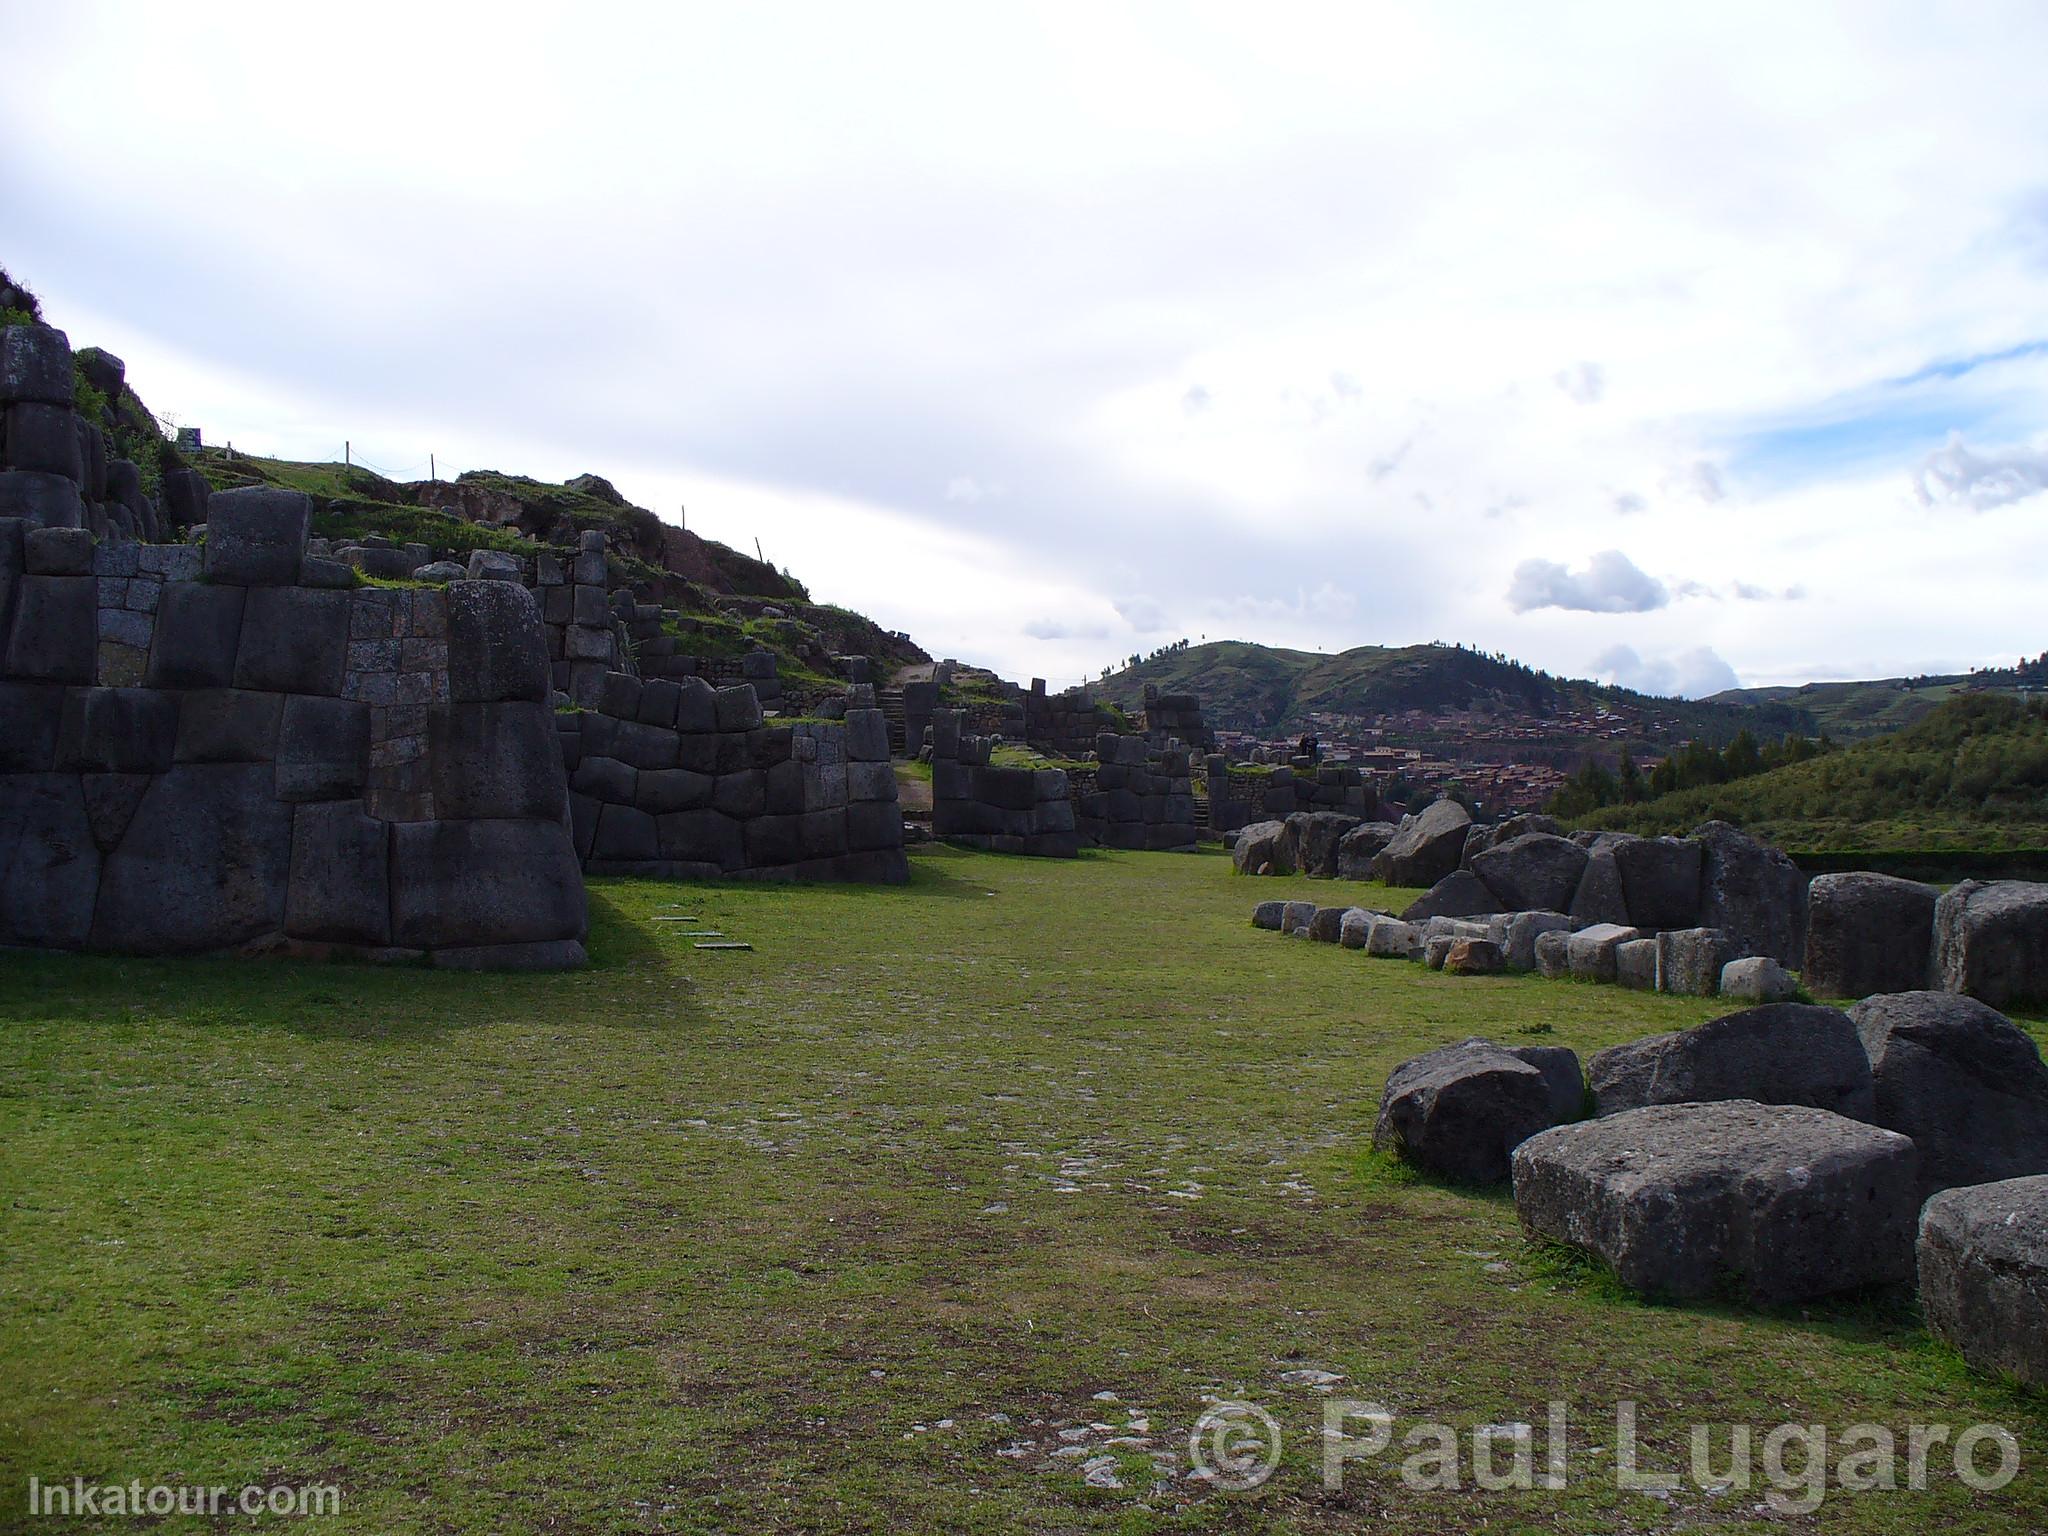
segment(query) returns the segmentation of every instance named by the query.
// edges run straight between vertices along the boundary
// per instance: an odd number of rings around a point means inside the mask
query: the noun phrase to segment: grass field
[[[1507,1198],[1421,1183],[1362,1151],[1386,1070],[1416,1051],[1478,1032],[1590,1049],[1708,1017],[1713,1004],[1524,978],[1457,979],[1250,929],[1252,901],[1297,889],[1326,902],[1383,894],[1328,882],[1236,880],[1223,857],[1107,854],[1045,862],[927,849],[904,890],[596,884],[590,970],[561,978],[286,964],[0,956],[0,1107],[6,1232],[0,1286],[0,1530],[62,1528],[25,1515],[25,1481],[338,1485],[340,1516],[270,1523],[356,1532],[1033,1531],[2023,1531],[2048,1529],[2048,1402],[1965,1372],[1896,1299],[1864,1298],[1788,1313],[1644,1305],[1520,1238]],[[1648,1495],[1615,1488],[1615,1413],[1634,1399],[1648,1465],[1683,1468],[1690,1424],[1887,1426],[1903,1446],[1913,1423],[2003,1423],[2022,1448],[2020,1476],[2000,1492],[1972,1491],[1937,1451],[1924,1492],[1828,1492],[1809,1515],[1760,1511],[1765,1491]],[[1514,1420],[1537,1425],[1540,1468],[1549,1399],[1568,1404],[1568,1488],[1500,1492],[1458,1491],[1404,1488],[1395,1449],[1321,1485],[1322,1412],[1347,1397],[1469,1431]],[[1229,1493],[1188,1477],[1188,1435],[1209,1397],[1255,1401],[1280,1425],[1284,1459],[1263,1488]],[[754,943],[753,953],[694,951],[678,915]]]

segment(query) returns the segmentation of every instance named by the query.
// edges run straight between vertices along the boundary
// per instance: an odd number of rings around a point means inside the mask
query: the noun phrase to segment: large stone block
[[[148,685],[157,688],[227,688],[234,683],[246,595],[242,589],[191,582],[166,583],[161,593],[147,677]]]
[[[278,743],[276,790],[279,799],[294,802],[346,799],[361,795],[367,776],[371,731],[369,706],[353,700],[293,695],[284,697]]]
[[[1658,941],[1654,938],[1645,938],[1621,943],[1614,951],[1617,984],[1631,990],[1654,991],[1657,985]]]
[[[639,772],[634,803],[641,809],[658,817],[674,812],[697,809],[711,804],[716,781],[713,776],[684,769],[645,769]]]
[[[44,527],[26,529],[23,536],[25,569],[29,575],[84,576],[95,574],[95,542],[91,531],[82,528]]]
[[[1630,926],[1629,911],[1621,882],[1618,863],[1612,845],[1596,845],[1590,848],[1586,866],[1571,903],[1565,910],[1574,922],[1583,926],[1606,925]]]
[[[493,703],[455,703],[431,706],[427,712],[427,742],[436,813],[447,818],[495,818],[559,820],[565,810],[567,786],[552,710],[546,704],[516,701]]]
[[[1435,917],[1464,917],[1489,915],[1502,911],[1500,902],[1482,879],[1469,870],[1454,869],[1437,882],[1421,897],[1407,907],[1401,915],[1406,922],[1419,923]]]
[[[762,724],[761,708],[757,694],[749,683],[717,689],[715,693],[715,714],[717,729],[723,732],[751,731]]]
[[[1735,1000],[1761,1004],[1791,1001],[1797,994],[1797,982],[1774,958],[1767,956],[1747,956],[1731,961],[1723,967],[1718,988],[1722,995]]]
[[[591,857],[595,862],[634,863],[652,861],[658,857],[658,826],[654,817],[632,805],[607,804],[600,808]]]
[[[742,824],[747,864],[754,867],[765,867],[794,863],[802,858],[802,818],[798,816],[770,816],[762,815]]]
[[[88,685],[95,680],[98,640],[98,616],[95,580],[89,576],[50,576],[24,575],[15,582],[14,611],[5,655],[4,672],[10,679]]]
[[[66,948],[83,946],[90,932],[101,873],[101,855],[93,834],[79,774],[39,772],[0,776],[0,944]]]
[[[620,720],[613,729],[610,754],[638,769],[663,769],[676,766],[678,761],[678,736],[673,730],[632,720]]]
[[[1807,920],[1807,878],[1784,853],[1761,843],[1725,822],[1708,822],[1693,834],[1702,846],[1701,904],[1698,923],[1727,931],[1739,955],[1772,957],[1788,968],[1802,964]]]
[[[1598,1115],[1611,1115],[1647,1105],[1746,1099],[1764,1103],[1806,1105],[1866,1121],[1874,1118],[1876,1101],[1870,1064],[1853,1023],[1839,1009],[1783,1002],[1730,1014],[1681,1031],[1648,1037],[1600,1051],[1588,1061],[1586,1072]]]
[[[722,775],[715,782],[712,804],[719,812],[736,819],[745,820],[762,816],[766,811],[766,778],[761,770],[748,769]]]
[[[706,808],[666,814],[658,819],[659,854],[664,861],[707,863],[729,871],[743,866],[747,860],[739,822],[717,811]]]
[[[1944,992],[1921,990],[1872,996],[1848,1011],[1871,1063],[1875,1096],[1874,1122],[1913,1138],[1920,1151],[1923,1191],[2048,1173],[2048,1071],[2032,1038],[1994,1009],[1974,999]]]
[[[1586,851],[1562,836],[1536,830],[1473,852],[1469,834],[1463,863],[1497,898],[1497,908],[1511,911],[1561,911],[1571,904],[1587,865]]]
[[[41,773],[55,768],[68,690],[58,685],[0,681],[0,773]]]
[[[0,415],[0,460],[9,470],[48,473],[82,484],[84,480],[76,418],[70,407],[37,402],[23,402],[7,406]]]
[[[1293,830],[1282,820],[1269,820],[1250,824],[1241,829],[1232,850],[1233,863],[1236,873],[1254,875],[1286,875],[1295,872],[1297,851]]]
[[[1853,998],[1923,989],[1929,983],[1935,910],[1939,892],[1933,886],[1875,873],[1855,872],[1818,875],[1808,886],[1808,922],[1802,980],[1816,996]]]
[[[1912,1273],[1917,1158],[1910,1139],[1823,1110],[1737,1100],[1660,1105],[1542,1132],[1517,1146],[1513,1158],[1514,1201],[1523,1224],[1540,1236],[1591,1251],[1611,1266],[1622,1283],[1639,1292],[1700,1299],[1731,1283],[1757,1305],[1787,1303],[1906,1278]]]
[[[1571,934],[1566,945],[1567,964],[1571,975],[1580,980],[1611,982],[1618,976],[1616,952],[1620,945],[1644,937],[1638,929],[1611,923],[1590,925]]]
[[[890,763],[855,761],[847,765],[847,795],[851,802],[886,801],[893,805],[898,798],[894,769]]]
[[[513,581],[454,581],[446,590],[451,702],[547,702],[550,692],[548,657],[538,609],[531,592]]]
[[[339,696],[343,690],[348,655],[351,595],[345,592],[282,586],[251,586],[245,593],[233,679],[234,687],[323,696]]]
[[[1390,885],[1430,887],[1459,866],[1471,822],[1470,814],[1456,801],[1446,799],[1435,802],[1416,815],[1405,818],[1374,864],[1379,878]]]
[[[887,718],[880,709],[848,709],[845,719],[846,753],[850,762],[886,763],[890,757]]]
[[[152,775],[140,773],[94,772],[81,775],[87,812],[95,843],[103,853],[111,851],[121,840],[152,780]]]
[[[1372,1143],[1442,1177],[1472,1183],[1497,1183],[1509,1177],[1511,1155],[1518,1144],[1554,1124],[1552,1093],[1541,1070],[1489,1042],[1476,1039],[1430,1052],[1401,1064],[1389,1077],[1381,1095]]]
[[[291,850],[292,808],[274,798],[273,770],[268,764],[185,764],[176,765],[151,785],[118,848],[105,861],[91,943],[97,948],[143,953],[187,953],[229,949],[279,934],[282,928]]]
[[[1358,827],[1360,818],[1335,811],[1294,812],[1286,819],[1294,840],[1297,862],[1302,873],[1314,877],[1337,878],[1339,850],[1343,838]],[[1192,798],[1187,801],[1184,815],[1171,818],[1178,820],[1192,819]]]
[[[296,582],[307,549],[311,512],[310,499],[303,493],[264,487],[246,487],[213,492],[208,500],[205,569],[209,581],[220,584],[246,586],[288,586]]]
[[[1973,1369],[2009,1377],[2035,1390],[2048,1389],[2048,1176],[2034,1176],[1948,1190],[1929,1199],[1919,1217],[1917,1271],[1921,1308],[1930,1330],[1956,1347]]]
[[[35,471],[0,471],[0,518],[17,519],[33,527],[76,528],[83,524],[84,510],[78,487],[73,481],[61,475]]]
[[[717,696],[710,684],[700,677],[677,679],[679,692],[676,704],[675,727],[679,732],[690,734],[708,734],[719,730]]]
[[[1944,892],[1937,902],[1933,928],[1933,960],[1937,985],[2000,1007],[2016,1001],[2048,1000],[2048,884],[2013,881],[1990,882],[1964,881]]]
[[[300,805],[293,816],[291,865],[285,912],[285,932],[294,939],[377,948],[391,942],[390,827],[366,814],[358,799]]]
[[[567,828],[559,822],[516,820],[435,821],[398,824],[394,830],[393,943],[412,949],[542,942],[583,937],[587,919],[583,881]],[[521,590],[503,582],[474,584],[498,590]]]
[[[1718,991],[1720,975],[1732,956],[1730,941],[1720,930],[1708,928],[1665,930],[1657,935],[1657,988],[1667,994],[1693,996],[1713,996]]]
[[[161,500],[166,520],[172,528],[183,529],[207,523],[211,493],[209,484],[198,470],[180,469],[163,475]]]
[[[1337,854],[1337,877],[1344,880],[1365,881],[1374,878],[1374,861],[1392,839],[1396,828],[1390,823],[1378,821],[1365,821],[1354,827],[1340,839]]]
[[[66,406],[72,404],[75,394],[73,358],[67,335],[57,328],[36,324],[0,327],[0,403],[27,401]]]
[[[1647,930],[1693,927],[1699,923],[1702,853],[1699,843],[1684,838],[1623,838],[1611,846],[1631,925]]]
[[[1500,939],[1507,967],[1510,971],[1528,972],[1536,969],[1535,947],[1540,936],[1546,933],[1570,934],[1571,928],[1570,919],[1561,911],[1519,911],[1510,914],[1502,926]]]
[[[183,762],[269,762],[276,756],[284,696],[279,693],[223,689],[194,689],[181,695],[174,759]]]
[[[894,800],[868,800],[851,803],[846,810],[847,841],[849,849],[855,852],[899,848],[903,840],[903,822],[900,808]]]
[[[93,688],[70,689],[66,697],[58,757],[59,767],[81,771],[143,774],[160,772],[171,767],[178,730],[178,704],[175,695],[145,688]]]

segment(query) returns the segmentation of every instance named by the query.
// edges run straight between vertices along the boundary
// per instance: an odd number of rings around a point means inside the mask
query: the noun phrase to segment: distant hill
[[[1620,715],[1650,736],[1691,737],[1722,745],[1746,728],[1760,736],[1815,733],[1816,719],[1801,707],[1772,701],[1732,702],[1661,699],[1586,680],[1558,678],[1509,660],[1456,646],[1361,647],[1335,654],[1306,652],[1242,642],[1212,642],[1163,652],[1092,685],[1090,691],[1132,712],[1139,708],[1146,683],[1166,692],[1193,692],[1201,698],[1205,721],[1213,727],[1283,736],[1310,728],[1312,715],[1383,716],[1414,710],[1433,717],[1480,710],[1544,720],[1605,709]]]
[[[1811,714],[1819,730],[1843,742],[1864,739],[1897,731],[1924,719],[1949,700],[1971,693],[1990,691],[2015,692],[2023,685],[2038,689],[2048,682],[2048,657],[2010,669],[1880,680],[1811,683],[1800,686],[1730,690],[1713,696],[1708,702],[1747,706],[1783,706]]]
[[[1951,697],[1918,722],[1890,736],[1859,742],[1825,756],[1729,783],[1675,792],[1642,804],[1592,812],[1581,824],[1652,834],[1684,832],[1709,819],[1726,819],[1790,849],[1999,849],[2048,847],[2048,708],[1993,691]]]

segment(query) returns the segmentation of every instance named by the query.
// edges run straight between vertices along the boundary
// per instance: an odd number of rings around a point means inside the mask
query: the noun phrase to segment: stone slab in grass
[[[1469,1183],[1497,1183],[1509,1177],[1509,1156],[1522,1141],[1555,1123],[1556,1089],[1544,1069],[1487,1040],[1473,1039],[1417,1057],[1395,1068],[1383,1089],[1373,1135],[1374,1145],[1443,1177]]]
[[[1911,1139],[1819,1109],[1736,1100],[1654,1106],[1542,1132],[1519,1144],[1512,1159],[1517,1214],[1532,1233],[1591,1252],[1606,1262],[1629,1289],[1685,1299],[1708,1297],[1726,1288],[1756,1304],[1788,1303],[1911,1277],[1919,1159]]]
[[[1816,1107],[1868,1122],[1876,1117],[1871,1065],[1856,1027],[1840,1010],[1816,1005],[1779,1004],[1732,1013],[1682,1031],[1652,1036],[1605,1049],[1588,1060],[1587,1077],[1600,1115],[1611,1115],[1652,1105],[1744,1099]]]
[[[1927,1201],[1918,1224],[1917,1265],[1922,1309],[1930,1329],[1956,1346],[1974,1369],[2011,1376],[2034,1388],[2048,1387],[2048,1174],[1947,1190]]]

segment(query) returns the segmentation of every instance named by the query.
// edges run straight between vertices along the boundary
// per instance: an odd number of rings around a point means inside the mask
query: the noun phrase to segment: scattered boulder
[[[1498,899],[1506,910],[1562,910],[1572,902],[1588,865],[1588,853],[1565,837],[1545,832],[1531,832],[1468,856],[1468,867]]]
[[[1342,907],[1322,907],[1315,910],[1308,924],[1310,940],[1320,942],[1337,943],[1340,937],[1342,922],[1351,909]]]
[[[1643,937],[1635,928],[1613,923],[1599,923],[1580,929],[1569,936],[1566,947],[1566,959],[1569,972],[1576,979],[1613,983],[1617,975],[1617,949],[1624,943]]]
[[[449,560],[437,560],[417,567],[411,572],[412,579],[423,582],[445,585],[450,582],[468,579],[469,573],[465,567]]]
[[[1911,1139],[1821,1109],[1733,1100],[1658,1105],[1539,1133],[1517,1146],[1512,1159],[1516,1212],[1533,1233],[1596,1253],[1631,1290],[1684,1298],[1706,1297],[1731,1280],[1757,1305],[1795,1302],[1855,1288],[1904,1280],[1912,1274],[1918,1159]]]
[[[1254,909],[1252,924],[1255,928],[1278,931],[1281,927],[1286,902],[1279,900],[1259,902]]]
[[[1531,950],[1535,970],[1542,978],[1553,980],[1564,979],[1570,975],[1570,940],[1572,935],[1568,928],[1560,929],[1545,929],[1536,933]]]
[[[1611,843],[1601,843],[1590,846],[1587,862],[1578,887],[1567,910],[1572,920],[1580,926],[1607,925],[1627,926],[1631,920],[1621,881],[1618,864]]]
[[[1455,800],[1443,799],[1404,819],[1373,865],[1378,878],[1390,885],[1430,888],[1459,866],[1471,818],[1468,811]]]
[[[1469,828],[1461,861],[1462,867],[1473,868],[1477,855],[1490,849],[1531,834],[1566,835],[1566,829],[1561,822],[1547,815],[1530,813],[1513,816],[1489,826],[1475,825]]]
[[[1789,968],[1798,966],[1803,958],[1807,917],[1807,878],[1783,852],[1760,843],[1726,822],[1704,823],[1694,834],[1702,848],[1700,908],[1696,922],[1727,931],[1740,954],[1770,956]]]
[[[1238,874],[1259,875],[1286,875],[1296,872],[1296,850],[1293,834],[1285,821],[1272,820],[1252,824],[1240,829],[1232,851],[1234,869]]]
[[[1722,970],[1718,987],[1722,995],[1741,1001],[1766,1004],[1788,1001],[1797,996],[1798,984],[1774,958],[1766,956],[1747,956],[1727,963]]]
[[[1459,869],[1448,873],[1419,898],[1407,907],[1402,914],[1405,921],[1419,923],[1435,917],[1460,917],[1498,913],[1502,910],[1500,903],[1482,880],[1471,871]]]
[[[1937,889],[1933,886],[1876,873],[1854,872],[1819,875],[1810,882],[1808,923],[1802,971],[1804,983],[1816,996],[1853,998],[1918,990],[1929,983]]]
[[[286,586],[296,583],[308,541],[311,512],[310,498],[302,493],[263,487],[246,487],[213,492],[208,501],[205,570],[209,582],[245,586]]]
[[[1374,1147],[1393,1153],[1439,1176],[1473,1184],[1497,1183],[1509,1177],[1511,1154],[1518,1145],[1554,1123],[1552,1088],[1542,1071],[1488,1041],[1474,1040],[1436,1050],[1402,1064],[1389,1077],[1382,1094],[1373,1136]]]
[[[1537,969],[1535,947],[1540,936],[1547,933],[1569,934],[1571,927],[1570,919],[1561,911],[1523,911],[1510,914],[1503,926],[1501,941],[1507,967],[1511,971],[1526,972]]]
[[[1964,881],[1941,895],[1936,905],[1933,929],[1934,968],[1939,985],[1953,992],[1964,993],[1999,1008],[2016,1001],[2048,999],[2048,884],[2013,881],[1988,882]]]
[[[1392,839],[1396,831],[1392,824],[1378,821],[1365,821],[1354,827],[1340,839],[1337,852],[1337,876],[1344,880],[1364,881],[1374,879],[1374,861]]]
[[[1666,930],[1657,935],[1657,988],[1668,994],[1690,996],[1713,996],[1718,992],[1721,974],[1733,954],[1729,938],[1721,930],[1709,928]]]
[[[1412,960],[1420,957],[1423,949],[1423,938],[1420,930],[1410,923],[1385,916],[1374,922],[1367,935],[1366,951],[1369,956],[1398,958]]]
[[[1614,949],[1615,979],[1620,986],[1633,990],[1652,991],[1657,989],[1659,945],[1656,938],[1642,938],[1621,943]]]
[[[1460,938],[1452,941],[1441,968],[1448,974],[1463,975],[1489,975],[1502,973],[1506,970],[1505,958],[1499,945],[1487,939]]]
[[[1296,860],[1301,873],[1314,877],[1335,878],[1338,874],[1339,848],[1343,837],[1360,825],[1360,818],[1335,811],[1294,812],[1286,818],[1286,824],[1292,834]]]
[[[1312,919],[1316,910],[1316,904],[1312,902],[1298,901],[1288,901],[1283,907],[1280,931],[1284,934],[1292,934],[1298,929],[1304,929]]]
[[[1360,908],[1351,908],[1346,911],[1340,923],[1339,944],[1346,949],[1366,949],[1372,925],[1383,915]]]
[[[1446,934],[1432,935],[1425,933],[1422,961],[1425,968],[1434,971],[1443,970],[1453,945],[1459,941]]]
[[[1685,839],[1662,837],[1620,839],[1611,848],[1631,925],[1647,930],[1687,927],[1699,922],[1702,857],[1701,844]]]
[[[1917,1265],[1921,1308],[1930,1330],[1956,1347],[1969,1365],[1982,1372],[2007,1375],[2034,1389],[2048,1388],[2048,1174],[1945,1190],[1926,1202],[1919,1219]]]
[[[1591,1057],[1585,1070],[1598,1115],[1608,1116],[1649,1105],[1735,1100],[1810,1106],[1868,1122],[1874,1118],[1876,1102],[1871,1067],[1855,1025],[1838,1009],[1816,1005],[1777,1004],[1726,1015],[1682,1031],[1653,1036],[1605,1049]]]
[[[2033,1039],[1996,1010],[1974,999],[1945,992],[1921,990],[1876,995],[1856,1005],[1847,1015],[1859,1034],[1871,1066],[1875,1099],[1873,1122],[1912,1137],[1921,1151],[1923,1192],[2048,1173],[2048,1070]]]

